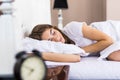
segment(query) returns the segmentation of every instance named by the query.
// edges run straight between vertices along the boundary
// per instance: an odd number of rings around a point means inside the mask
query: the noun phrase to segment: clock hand
[[[34,71],[35,70],[27,66],[23,66],[27,69],[29,69],[28,77],[29,76],[30,76]]]
[[[30,70],[31,72],[33,69],[27,66],[24,66],[25,68]]]
[[[30,71],[28,75],[30,76],[34,70],[33,70],[31,71]]]

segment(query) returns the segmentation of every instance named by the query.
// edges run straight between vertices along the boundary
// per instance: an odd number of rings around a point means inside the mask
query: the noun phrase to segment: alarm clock
[[[17,53],[16,57],[16,61],[14,67],[14,76],[16,80],[44,80],[46,75],[46,69],[47,71],[46,66],[41,56],[41,53],[39,51],[35,50],[33,50],[32,53],[27,53],[24,51],[20,51],[22,52]]]

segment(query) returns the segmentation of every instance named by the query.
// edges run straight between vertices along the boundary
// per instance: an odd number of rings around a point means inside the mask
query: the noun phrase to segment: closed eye
[[[50,33],[52,36],[55,35],[55,31],[51,29],[50,32]]]
[[[51,28],[50,30],[50,35],[53,36],[54,34],[53,30]],[[52,41],[52,40],[51,36],[48,40],[48,41]]]
[[[52,39],[48,39],[48,41],[52,41]]]

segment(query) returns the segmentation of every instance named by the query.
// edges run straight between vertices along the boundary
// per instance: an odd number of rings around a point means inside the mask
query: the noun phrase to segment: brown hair
[[[72,40],[67,37],[64,33],[55,26],[54,26],[47,24],[38,24],[40,25],[36,25],[33,29],[30,35],[28,36],[31,38],[39,40],[42,40],[41,35],[42,37],[43,32],[48,29],[52,28],[57,30],[62,34],[65,39],[65,43],[71,44],[75,44]]]

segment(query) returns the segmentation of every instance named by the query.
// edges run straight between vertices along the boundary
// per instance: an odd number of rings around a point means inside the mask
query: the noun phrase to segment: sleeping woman
[[[45,40],[59,42],[70,44],[73,44],[78,46],[83,49],[86,53],[90,53],[90,55],[92,54],[96,54],[101,51],[103,50],[112,44],[113,44],[113,39],[109,36],[101,31],[94,28],[90,26],[89,26],[84,22],[71,22],[69,23],[65,26],[63,30],[60,30],[56,27],[51,25],[45,24],[36,25],[33,29],[30,35],[28,36],[31,38],[39,40]],[[44,60],[52,61],[65,62],[79,62],[81,59],[80,55],[70,54],[58,54],[49,52],[46,52],[42,53],[42,56]],[[120,53],[115,52],[115,53],[110,54],[107,58],[107,59],[112,60],[120,60],[120,58],[117,58],[118,55],[120,55]]]

